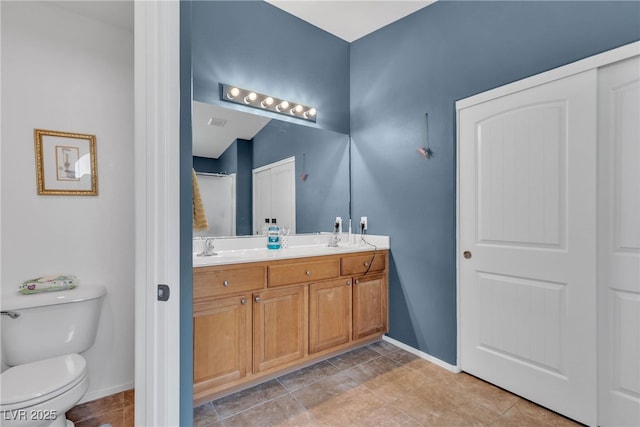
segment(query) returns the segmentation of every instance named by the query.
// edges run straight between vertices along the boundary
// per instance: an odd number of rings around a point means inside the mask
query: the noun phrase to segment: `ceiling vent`
[[[221,118],[211,117],[208,121],[208,126],[223,127],[224,127],[227,122],[227,120]]]

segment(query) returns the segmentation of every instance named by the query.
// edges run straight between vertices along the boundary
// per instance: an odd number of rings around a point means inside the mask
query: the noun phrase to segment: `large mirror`
[[[208,230],[195,233],[196,236],[242,236],[260,234],[265,219],[275,218],[280,226],[289,227],[294,233],[310,233],[331,231],[336,217],[348,218],[350,209],[349,136],[311,126],[284,121],[207,103],[193,101],[193,163],[209,226]]]

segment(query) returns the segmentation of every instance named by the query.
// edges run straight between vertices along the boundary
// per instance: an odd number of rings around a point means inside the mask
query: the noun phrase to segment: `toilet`
[[[0,374],[0,426],[38,427],[72,427],[73,423],[65,418],[65,413],[80,401],[88,389],[89,383],[86,360],[79,354],[90,348],[94,343],[100,315],[101,306],[106,290],[100,286],[80,286],[69,290],[31,295],[14,294],[2,296],[1,310],[2,352],[4,361],[10,368]]]

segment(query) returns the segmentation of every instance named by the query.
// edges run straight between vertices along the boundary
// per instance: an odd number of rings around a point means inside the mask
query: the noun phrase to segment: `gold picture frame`
[[[96,136],[92,135],[38,129],[34,129],[34,139],[35,147],[37,187],[39,195],[69,195],[98,196],[96,152]]]

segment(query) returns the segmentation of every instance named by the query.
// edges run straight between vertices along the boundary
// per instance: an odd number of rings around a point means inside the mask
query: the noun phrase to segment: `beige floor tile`
[[[194,423],[194,427],[210,427],[217,426],[221,425],[221,418],[212,402],[209,402],[194,408],[193,419]]]
[[[461,406],[473,404],[484,408],[496,415],[502,415],[521,399],[517,396],[512,394],[491,384],[469,375],[465,373],[457,374],[457,379],[446,382],[446,390],[453,402]]]
[[[339,404],[332,400],[327,400],[320,404],[313,406],[309,411],[315,418],[321,421],[324,425],[347,426],[351,426],[368,414],[384,406],[385,402],[363,386],[348,391],[339,395]]]
[[[350,377],[356,380],[387,402],[393,401],[401,397],[408,392],[413,390],[426,384],[429,380],[418,373],[402,367],[383,357],[355,367],[345,371]]]
[[[278,380],[289,392],[297,390],[313,383],[319,380],[333,375],[339,373],[339,370],[333,365],[328,362],[323,361],[283,376],[277,378]]]
[[[288,394],[235,415],[223,421],[224,427],[254,427],[301,426],[310,426],[319,425],[319,423],[304,406]]]
[[[396,346],[388,342],[384,341],[379,341],[377,342],[369,345],[368,347],[383,355],[384,355],[398,351],[403,351],[403,350]]]
[[[341,406],[344,402],[343,396],[347,396],[354,390],[367,389],[351,378],[344,372],[339,373],[318,381],[308,386],[291,393],[293,397],[300,401],[308,410],[318,406],[328,407],[332,405]]]
[[[214,406],[218,413],[222,418],[227,418],[237,413],[241,412],[270,400],[274,399],[287,393],[286,389],[276,380],[274,379],[246,390],[241,391],[222,398],[213,402]]]
[[[558,414],[541,407],[523,399],[521,399],[501,417],[493,425],[497,427],[536,427],[540,426],[551,427],[574,427],[583,425]]]
[[[401,412],[397,409],[390,406],[383,406],[363,415],[360,419],[354,421],[350,427],[412,427],[420,427],[421,424],[407,415]]]
[[[361,363],[363,363],[376,358],[381,357],[381,354],[374,350],[368,347],[364,347],[333,357],[327,361],[340,370],[348,369]]]

